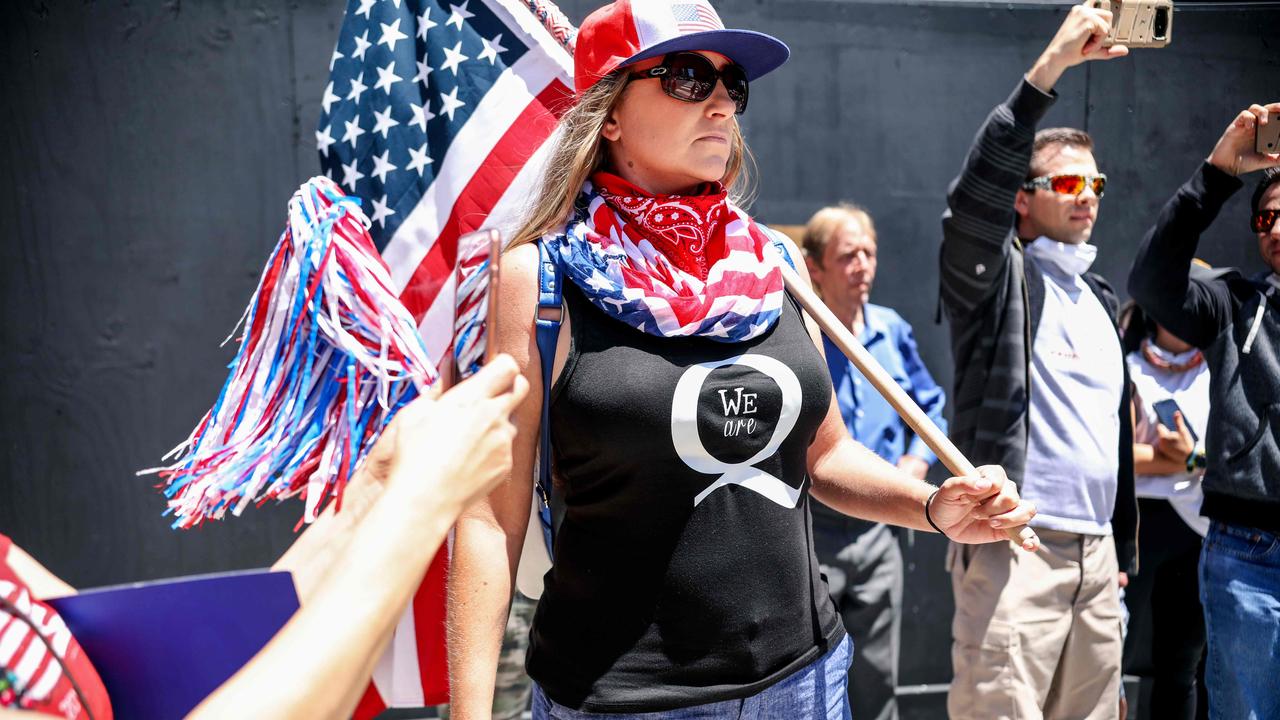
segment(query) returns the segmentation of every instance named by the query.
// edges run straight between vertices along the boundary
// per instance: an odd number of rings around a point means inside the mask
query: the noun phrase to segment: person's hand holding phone
[[[401,409],[370,452],[370,471],[385,487],[385,493],[397,493],[407,505],[422,501],[444,505],[459,512],[477,499],[486,495],[510,472],[515,431],[509,416],[528,393],[529,385],[510,356],[503,354],[496,357],[470,377],[435,397],[427,396],[415,400]]]
[[[1170,460],[1184,464],[1195,449],[1195,440],[1180,411],[1176,411],[1173,417],[1176,429],[1167,428],[1163,422],[1157,423],[1156,428],[1158,435],[1158,440],[1155,447],[1157,452]]]
[[[1066,69],[1090,60],[1107,60],[1125,56],[1129,51],[1125,45],[1104,45],[1110,31],[1113,18],[1111,11],[1093,7],[1089,0],[1082,4],[1072,7],[1058,30],[1027,75],[1027,80],[1044,92],[1050,91]]]
[[[1270,132],[1280,120],[1280,102],[1273,102],[1265,105],[1255,104],[1237,114],[1228,126],[1206,160],[1225,173],[1235,176],[1266,168],[1280,166],[1280,153],[1263,153],[1258,151],[1257,138],[1260,131]]]

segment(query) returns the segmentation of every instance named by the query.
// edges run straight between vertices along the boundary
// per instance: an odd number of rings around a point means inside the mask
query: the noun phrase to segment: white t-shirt
[[[1070,246],[1041,237],[1027,249],[1044,270],[1045,300],[1032,350],[1027,460],[1021,495],[1038,506],[1032,527],[1091,535],[1109,535],[1116,497],[1119,460],[1120,405],[1123,388],[1123,352],[1110,314],[1078,273],[1089,266],[1078,257],[1092,247]]]
[[[1133,352],[1127,358],[1134,387],[1135,421],[1134,442],[1156,445],[1159,437],[1156,427],[1159,421],[1153,405],[1162,400],[1173,398],[1182,412],[1184,420],[1203,443],[1209,412],[1209,390],[1210,376],[1206,362],[1192,369],[1178,372],[1158,368],[1148,362],[1141,352]],[[1202,472],[1178,473],[1168,475],[1135,475],[1136,494],[1143,498],[1166,499],[1188,526],[1203,537],[1207,532],[1210,521],[1199,514],[1204,495],[1201,489]],[[1196,350],[1176,355],[1152,345],[1153,352],[1174,364],[1184,364]]]

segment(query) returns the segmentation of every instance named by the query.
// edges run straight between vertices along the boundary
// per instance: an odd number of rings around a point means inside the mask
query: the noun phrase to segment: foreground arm
[[[452,719],[490,718],[500,649],[531,506],[534,458],[538,441],[542,394],[541,366],[532,323],[537,312],[537,278],[538,249],[531,243],[508,252],[502,257],[503,299],[500,310],[497,349],[514,357],[531,390],[512,418],[518,430],[513,450],[512,470],[490,494],[461,515],[455,531],[449,579],[448,644]]]
[[[369,675],[435,552],[461,510],[494,486],[509,471],[514,430],[507,417],[529,390],[510,358],[501,357],[435,401],[423,398],[402,409],[370,455],[355,482],[372,482],[386,485],[353,532],[350,542],[304,605],[262,651],[198,707],[189,718],[242,717],[251,707],[254,715],[277,718],[348,718],[367,684]]]
[[[51,572],[17,545],[11,543],[8,547],[8,553],[5,561],[22,582],[26,584],[32,595],[40,600],[76,594],[76,589]]]

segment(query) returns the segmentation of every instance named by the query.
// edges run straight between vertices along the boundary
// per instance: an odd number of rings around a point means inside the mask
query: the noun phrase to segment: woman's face
[[[683,194],[704,182],[719,181],[724,177],[730,154],[735,112],[735,105],[722,82],[717,83],[711,96],[704,101],[696,103],[674,99],[663,92],[659,78],[632,80],[605,122],[602,134],[609,142],[607,147],[612,171],[641,188],[656,194]],[[623,72],[636,73],[660,65],[662,58],[656,58],[623,68]],[[731,62],[726,56],[712,52],[702,52],[719,70]]]

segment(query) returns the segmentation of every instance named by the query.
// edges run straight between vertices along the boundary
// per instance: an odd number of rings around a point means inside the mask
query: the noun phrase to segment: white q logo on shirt
[[[762,355],[747,354],[731,358],[694,365],[685,371],[675,387],[672,411],[672,439],[676,454],[692,469],[700,473],[720,476],[693,499],[695,507],[717,489],[731,485],[737,485],[757,493],[784,507],[796,508],[802,489],[791,487],[780,479],[752,466],[776,453],[796,424],[801,406],[802,393],[799,381],[793,372],[778,360]],[[712,456],[701,442],[698,429],[698,412],[699,396],[703,385],[714,369],[736,364],[749,367],[768,376],[776,382],[782,393],[782,405],[776,427],[767,444],[747,460],[736,463],[725,463]]]

